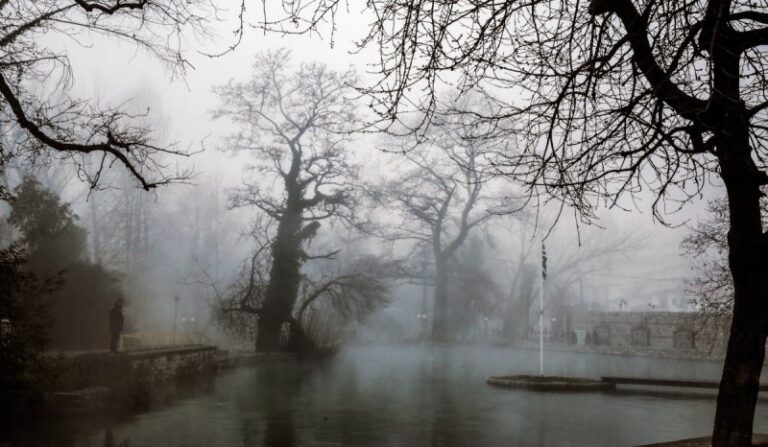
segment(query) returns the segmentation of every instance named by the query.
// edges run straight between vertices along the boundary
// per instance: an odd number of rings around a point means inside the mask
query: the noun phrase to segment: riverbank
[[[156,349],[134,350],[115,353],[103,352],[86,352],[49,355],[46,360],[52,372],[42,380],[38,390],[11,396],[3,411],[11,413],[74,414],[92,413],[111,407],[133,407],[145,405],[152,388],[164,382],[174,381],[194,376],[211,376],[226,369],[272,361],[289,360],[295,357],[290,354],[259,354],[247,352],[229,353],[214,346],[192,345]]]
[[[650,444],[646,444],[638,447],[711,447],[711,437],[700,437],[698,438],[694,438],[669,442]],[[762,434],[753,434],[752,445],[754,447],[768,447],[768,435]]]
[[[719,362],[723,360],[724,356],[722,352],[718,351],[681,350],[675,349],[661,349],[650,347],[599,345],[583,345],[568,343],[545,342],[544,351],[554,352],[608,355],[616,356],[684,360]],[[492,345],[522,350],[539,350],[539,345],[537,341],[523,341],[514,342],[504,341],[495,341]]]

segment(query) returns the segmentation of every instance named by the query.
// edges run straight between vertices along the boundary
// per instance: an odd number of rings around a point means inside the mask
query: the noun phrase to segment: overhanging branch
[[[165,182],[149,182],[125,154],[133,150],[134,142],[122,141],[108,130],[105,137],[106,141],[102,143],[92,144],[80,144],[61,141],[49,136],[36,124],[27,117],[20,102],[6,81],[4,76],[0,73],[0,92],[10,107],[20,127],[26,130],[35,138],[46,146],[57,151],[63,152],[88,154],[99,152],[110,154],[122,163],[140,183],[143,189],[150,190]]]

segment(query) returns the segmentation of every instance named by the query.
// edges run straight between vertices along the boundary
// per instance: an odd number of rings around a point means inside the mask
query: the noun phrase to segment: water
[[[544,393],[488,387],[484,382],[486,376],[538,372],[538,353],[497,348],[427,348],[423,347],[377,348],[355,347],[342,352],[336,359],[319,364],[288,361],[229,371],[205,382],[159,389],[147,411],[126,415],[104,415],[15,424],[10,432],[0,436],[0,445],[25,446],[286,446],[627,446],[708,434],[715,410],[713,399],[618,393]],[[687,379],[717,379],[721,367],[716,363],[587,355],[547,353],[546,373],[581,376],[619,375]],[[768,406],[759,403],[755,431],[768,431]]]

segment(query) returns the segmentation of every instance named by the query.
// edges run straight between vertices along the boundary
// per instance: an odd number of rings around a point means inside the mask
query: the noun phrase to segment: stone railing
[[[175,333],[171,332],[153,331],[140,331],[121,335],[120,346],[120,351],[129,351],[155,349],[199,345],[208,345],[213,344],[209,338],[202,333],[180,332]]]
[[[186,347],[126,352],[130,359],[131,370],[135,380],[144,383],[153,383],[179,377],[215,370],[217,365],[216,361],[217,347],[199,345]]]
[[[47,392],[45,399],[50,409],[55,412],[88,412],[97,411],[117,402],[142,402],[150,397],[152,386],[160,382],[167,381],[182,377],[215,372],[218,365],[219,350],[215,347],[199,345],[161,349],[128,351],[115,354],[99,352],[87,353],[59,358],[62,368],[53,385],[54,391]]]

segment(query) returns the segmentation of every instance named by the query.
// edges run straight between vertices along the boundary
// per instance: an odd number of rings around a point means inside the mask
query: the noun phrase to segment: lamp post
[[[420,336],[422,339],[426,339],[427,333],[427,316],[426,311],[423,311],[423,313],[417,314],[417,318],[419,321],[419,328]]]

